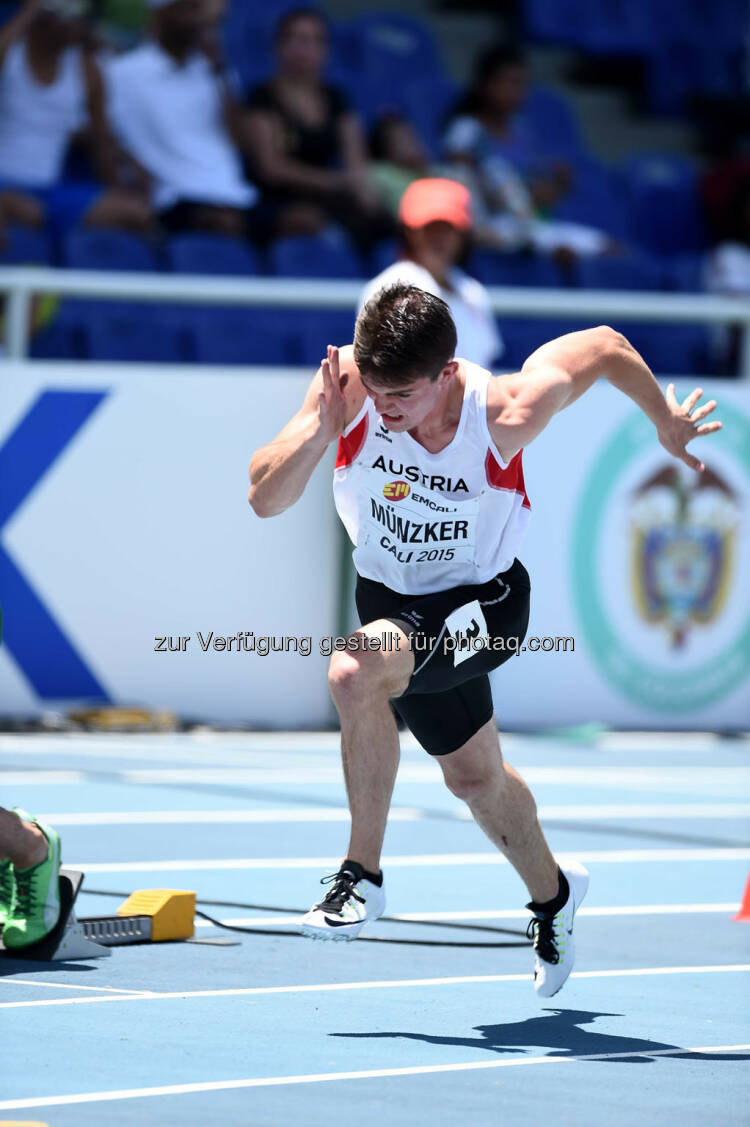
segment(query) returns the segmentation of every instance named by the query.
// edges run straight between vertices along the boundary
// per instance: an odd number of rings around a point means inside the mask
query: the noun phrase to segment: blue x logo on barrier
[[[109,701],[109,695],[85,663],[45,605],[0,543],[0,600],[4,613],[4,642],[39,697],[46,699],[63,698],[84,698]],[[48,471],[58,457],[106,396],[108,392],[46,391],[41,393],[0,450],[0,531]]]

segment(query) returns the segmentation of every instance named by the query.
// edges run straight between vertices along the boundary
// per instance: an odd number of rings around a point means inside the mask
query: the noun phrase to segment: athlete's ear
[[[458,361],[452,360],[443,368],[438,378],[438,382],[442,384],[452,379],[457,375],[459,368]]]

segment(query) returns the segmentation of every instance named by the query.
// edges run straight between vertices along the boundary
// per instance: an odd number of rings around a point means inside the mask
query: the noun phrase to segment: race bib
[[[489,632],[484,615],[478,600],[474,600],[456,609],[445,620],[446,632],[444,639],[445,648],[453,650],[454,668],[489,646]]]

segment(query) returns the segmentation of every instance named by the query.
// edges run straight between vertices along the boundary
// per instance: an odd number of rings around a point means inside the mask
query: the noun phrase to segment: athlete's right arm
[[[250,487],[248,501],[259,517],[271,517],[284,511],[296,502],[302,494],[314,470],[331,442],[335,441],[361,408],[365,393],[358,380],[351,347],[340,349],[329,346],[327,355],[308,389],[302,406],[273,441],[257,450],[250,462]]]

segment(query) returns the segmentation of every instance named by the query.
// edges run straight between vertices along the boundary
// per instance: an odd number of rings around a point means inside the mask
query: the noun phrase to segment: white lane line
[[[735,912],[739,909],[739,902],[722,903],[669,904],[651,905],[582,907],[577,910],[576,916],[603,917],[714,913],[721,914]],[[490,910],[400,914],[395,918],[408,921],[441,921],[511,919],[528,919],[530,914],[527,909],[510,909],[506,910]]]
[[[234,810],[200,810],[186,811],[178,810],[78,813],[54,813],[39,815],[40,820],[56,826],[146,825],[175,824],[243,824],[329,822],[350,822],[350,813],[345,807],[300,807],[285,809]],[[417,821],[429,816],[421,809],[401,807],[390,810],[389,821]]]
[[[194,783],[212,784],[287,785],[343,783],[342,768],[337,763],[322,766],[255,767],[143,769],[106,772],[105,777],[82,770],[11,770],[0,773],[3,783],[8,785],[75,784],[85,780],[106,785],[117,781],[144,785]],[[724,765],[663,767],[591,764],[584,766],[522,766],[521,771],[528,782],[594,788],[604,786],[650,791],[667,790],[674,794],[711,791],[723,787],[739,792],[750,787],[750,767]],[[440,768],[430,761],[404,762],[399,771],[398,782],[444,785]]]
[[[521,768],[522,773],[529,782],[595,786],[610,784],[616,786],[642,784],[649,787],[694,786],[702,787],[723,784],[740,787],[750,785],[750,768],[733,766],[700,767],[690,766],[671,767],[611,766],[593,764],[589,766],[552,767],[532,766]],[[244,782],[290,784],[309,782],[340,782],[343,778],[342,768],[337,764],[318,768],[290,769],[213,769],[138,769],[118,773],[125,782],[141,783],[190,781],[195,782]],[[402,782],[432,782],[444,786],[442,773],[437,765],[430,761],[403,764],[397,778]]]
[[[508,982],[531,982],[531,974],[515,974],[396,980],[364,981],[356,982],[218,989],[195,991],[155,992],[140,994],[102,995],[71,998],[28,1000],[0,1003],[0,1009],[48,1007],[104,1003],[223,997],[236,997],[306,993],[323,993],[365,989],[414,988],[429,986],[480,984]],[[742,973],[750,971],[750,964],[724,964],[720,965],[654,967],[572,972],[571,978],[577,979],[664,976],[685,974]]]
[[[20,985],[69,990],[83,990],[108,993],[129,995],[134,994],[142,995],[152,993],[146,990],[125,989],[110,987],[84,985],[76,983],[65,983],[36,980],[28,980],[7,976],[3,976],[1,985]]]
[[[728,914],[738,911],[739,902],[725,903],[705,903],[695,904],[583,907],[577,910],[577,916],[602,917],[616,917],[673,915],[684,914]],[[508,909],[504,910],[487,910],[443,912],[407,913],[394,914],[390,919],[408,922],[443,922],[485,920],[519,920],[528,921],[530,914],[527,909]],[[297,926],[304,917],[287,915],[263,917],[253,916],[222,918],[221,923],[230,927]],[[205,928],[215,926],[206,920],[197,919],[194,926]]]
[[[5,787],[42,785],[50,785],[79,784],[88,780],[85,771],[69,770],[42,770],[36,771],[0,770],[0,780]]]
[[[226,767],[235,766],[278,766],[280,750],[284,750],[284,762],[302,766],[330,764],[332,757],[340,755],[340,746],[303,748],[297,743],[279,749],[267,740],[252,746],[227,747],[214,742],[209,751],[206,745],[194,742],[162,743],[154,740],[122,735],[105,737],[75,735],[61,742],[60,738],[32,734],[21,740],[0,734],[0,754],[21,756],[25,758],[54,756],[106,761],[114,759],[134,761],[205,765],[209,754],[213,765]]]
[[[67,862],[68,867],[88,873],[163,872],[186,872],[232,870],[270,870],[335,869],[340,865],[341,857],[253,858],[187,859],[110,862]],[[556,857],[561,864],[574,860],[593,863],[672,863],[678,862],[750,860],[750,848],[706,848],[692,849],[581,850],[574,853],[556,853]],[[483,852],[385,856],[382,860],[383,867],[435,867],[509,864],[501,853]]]
[[[104,733],[82,732],[54,733],[0,733],[0,751],[16,751],[68,754],[83,747],[104,755],[123,750],[142,750],[149,755],[198,750],[205,755],[206,746],[233,753],[264,752],[314,752],[339,753],[340,738],[337,732],[306,731],[269,731],[265,732],[219,731],[206,729],[183,733]],[[731,750],[743,750],[748,741],[747,735],[736,735],[729,746],[716,732],[676,731],[600,731],[592,738],[576,739],[572,729],[566,742],[572,749],[576,744],[594,745],[610,751],[661,754],[665,752],[712,752],[723,745]],[[559,743],[559,734],[500,733],[505,748],[536,750],[540,744]],[[422,752],[417,742],[408,732],[400,733],[401,750]]]
[[[321,806],[270,809],[236,810],[157,810],[66,813],[62,812],[42,813],[39,819],[56,826],[148,825],[173,824],[256,824],[273,823],[348,822],[350,818],[348,808]],[[750,803],[694,803],[661,804],[540,805],[537,810],[541,819],[568,821],[585,820],[698,819],[735,819],[750,818]],[[389,822],[406,822],[426,820],[434,816],[431,811],[416,807],[397,807],[390,809]],[[471,812],[463,805],[436,812],[471,822]]]
[[[94,1092],[0,1101],[0,1109],[7,1110],[113,1101],[151,1097],[179,1095],[274,1086],[281,1086],[349,1080],[421,1075],[540,1065],[565,1064],[612,1059],[664,1057],[695,1054],[743,1053],[750,1050],[749,1044],[678,1047],[664,1049],[572,1055],[554,1055],[445,1064],[330,1073],[322,1073],[168,1085],[155,1087]]]

